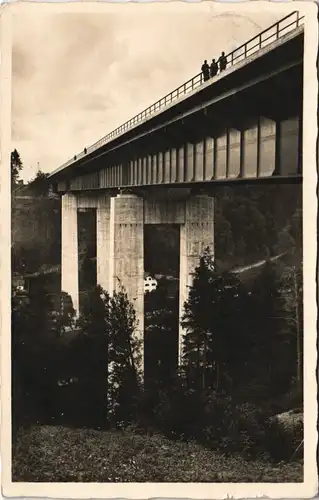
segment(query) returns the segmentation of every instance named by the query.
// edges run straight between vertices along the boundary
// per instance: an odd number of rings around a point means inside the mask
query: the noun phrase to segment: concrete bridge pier
[[[113,291],[110,274],[110,217],[111,197],[108,195],[101,195],[97,198],[96,207],[96,248],[97,268],[96,266],[97,274],[97,284],[110,293]]]
[[[192,196],[186,200],[185,207],[185,223],[180,225],[180,276],[179,299],[179,320],[180,322],[184,312],[184,303],[188,300],[189,288],[192,286],[193,278],[192,274],[199,263],[199,259],[206,247],[209,247],[212,255],[214,256],[214,198],[207,195]],[[181,325],[179,325],[179,365],[181,362],[183,336],[185,332]]]
[[[195,195],[188,192],[179,197],[157,198],[144,199],[134,194],[120,194],[114,197],[104,193],[83,195],[67,193],[62,196],[62,289],[71,296],[75,310],[79,313],[79,297],[78,230],[77,213],[78,209],[92,208],[96,209],[97,265],[97,283],[111,294],[123,287],[135,309],[138,324],[136,334],[142,341],[144,337],[144,224],[178,224],[180,228],[180,282],[179,305],[179,321],[182,317],[192,281],[192,274],[204,249],[209,246],[213,255],[214,251],[214,199],[207,195]],[[184,330],[179,325],[179,363],[181,360],[181,353]]]
[[[144,327],[144,204],[143,199],[131,194],[121,194],[115,197],[103,193],[95,195],[91,194],[87,195],[66,193],[62,197],[62,234],[61,289],[70,295],[77,315],[79,314],[79,266],[78,243],[78,209],[92,208],[96,210],[97,265],[97,284],[107,291],[112,294],[114,290],[119,291],[122,285],[135,309],[138,325],[136,335],[143,339]]]
[[[130,300],[134,306],[138,322],[137,331],[137,337],[143,340],[144,332],[144,204],[143,199],[133,194],[121,194],[111,198],[110,211],[110,257],[109,261],[110,269],[109,273],[110,277],[110,293],[114,290],[119,290],[122,284]]]
[[[77,205],[77,196],[71,193],[67,193],[62,196],[62,202],[61,247],[61,290],[69,294],[72,300],[74,308],[77,314],[79,309],[79,288],[78,265],[78,256]]]

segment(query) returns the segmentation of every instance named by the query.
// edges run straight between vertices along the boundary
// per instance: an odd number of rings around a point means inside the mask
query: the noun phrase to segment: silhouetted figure
[[[87,154],[87,148],[84,148],[84,154]]]
[[[222,53],[218,60],[219,66],[220,71],[222,71],[226,69],[227,63],[227,59],[224,52],[222,52]]]
[[[208,63],[207,65],[207,60],[205,60],[201,68],[203,75],[204,82],[205,81],[209,80],[209,71],[210,71]]]
[[[210,66],[210,76],[213,77],[217,75],[218,71],[218,65],[214,58]]]

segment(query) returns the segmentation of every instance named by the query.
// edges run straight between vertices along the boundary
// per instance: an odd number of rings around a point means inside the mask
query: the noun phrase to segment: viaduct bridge
[[[134,304],[139,322],[139,335],[143,336],[144,324],[144,252],[143,229],[145,224],[180,224],[180,316],[187,296],[193,270],[203,249],[207,246],[214,247],[214,200],[211,190],[213,186],[235,183],[302,182],[302,138],[304,19],[295,11],[228,54],[226,70],[205,82],[199,74],[170,93],[139,114],[72,158],[50,175],[49,180],[56,191],[62,195],[62,290],[71,295],[75,309],[79,310],[78,244],[77,231],[78,209],[96,208],[97,283],[111,293],[116,289],[120,280]],[[183,333],[180,329],[180,343]]]

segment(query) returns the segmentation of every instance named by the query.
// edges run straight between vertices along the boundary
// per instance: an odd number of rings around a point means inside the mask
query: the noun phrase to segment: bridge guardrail
[[[195,76],[126,122],[72,158],[63,164],[59,169],[63,169],[70,165],[74,162],[93,152],[116,137],[129,130],[139,123],[167,106],[177,99],[201,86],[204,82],[202,72]],[[226,55],[227,61],[227,67],[233,66],[281,37],[297,28],[304,23],[304,16],[300,17],[299,11],[295,11],[281,19]]]

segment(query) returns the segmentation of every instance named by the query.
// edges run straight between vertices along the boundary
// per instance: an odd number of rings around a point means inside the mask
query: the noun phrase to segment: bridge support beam
[[[61,238],[61,248],[62,252],[61,259],[61,290],[69,294],[72,299],[73,306],[77,314],[79,310],[79,292],[78,263],[78,242],[77,219],[77,197],[70,193],[62,195],[62,203]]]
[[[193,279],[192,274],[199,263],[199,259],[205,248],[209,247],[213,256],[214,254],[214,199],[206,195],[199,195],[197,196],[192,196],[186,201],[185,212],[185,223],[180,226],[180,278],[179,301],[179,320],[181,321],[184,311],[184,304],[188,298],[189,288],[192,284]],[[185,333],[184,329],[179,324],[179,365],[181,361],[183,337]]]

